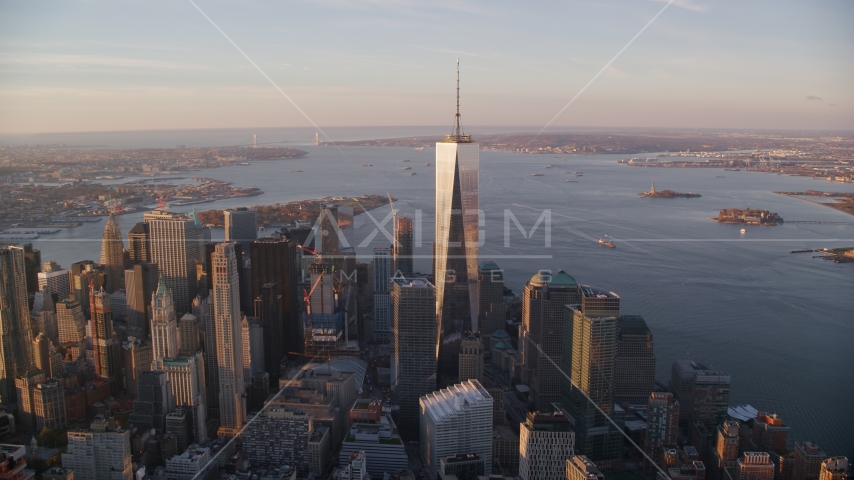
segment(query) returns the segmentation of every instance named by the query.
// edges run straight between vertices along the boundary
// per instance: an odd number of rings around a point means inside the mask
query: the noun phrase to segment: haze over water
[[[854,225],[785,224],[777,227],[749,227],[742,237],[738,225],[723,225],[707,220],[723,208],[765,208],[786,219],[854,222],[853,216],[808,202],[773,194],[777,191],[827,190],[853,192],[854,185],[822,182],[802,177],[709,169],[635,168],[615,163],[620,155],[572,156],[534,155],[481,151],[480,203],[486,219],[484,245],[480,250],[480,261],[491,259],[504,269],[506,285],[519,295],[526,281],[540,269],[565,270],[579,282],[612,290],[621,296],[621,313],[643,315],[654,335],[658,380],[667,383],[674,359],[687,357],[732,374],[730,405],[749,403],[760,410],[778,413],[791,429],[790,440],[813,440],[830,455],[854,455],[854,416],[850,409],[854,391],[854,264],[835,264],[811,258],[811,254],[788,254],[789,249],[854,246]],[[257,204],[262,205],[313,198],[391,193],[401,214],[415,215],[415,209],[423,210],[422,248],[416,248],[415,270],[430,271],[429,253],[433,235],[434,181],[435,149],[355,147],[313,147],[313,129],[258,130],[259,141],[296,140],[285,145],[309,151],[305,158],[195,171],[181,177],[200,176],[232,181],[237,186],[262,188],[264,195],[195,205],[198,210]],[[0,144],[36,144],[103,145],[124,148],[251,144],[251,130],[178,132],[126,132],[0,137]],[[83,259],[98,260],[103,221],[34,240],[44,260],[56,260],[64,267]],[[445,133],[445,127],[396,127],[392,128],[326,129],[334,139],[380,138]],[[510,223],[510,246],[505,248],[504,211],[508,208],[528,231],[546,208],[551,210],[552,246],[545,248],[543,225],[528,240]],[[702,199],[641,199],[636,193],[647,190],[653,180],[657,188],[702,194]],[[374,223],[365,214],[357,217],[354,242],[357,246],[373,231]],[[361,262],[369,261],[372,247],[390,243],[381,233],[357,250]],[[142,216],[142,212],[119,217],[123,236]],[[608,250],[595,242],[608,233],[618,247]],[[390,210],[387,206],[370,212],[381,223]],[[514,130],[482,128],[471,133]],[[222,229],[213,229],[214,239],[222,238]],[[584,172],[581,178],[563,172]]]

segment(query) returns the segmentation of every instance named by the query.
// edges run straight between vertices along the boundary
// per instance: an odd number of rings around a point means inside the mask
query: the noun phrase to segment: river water
[[[616,163],[617,155],[576,156],[528,155],[482,150],[480,200],[485,219],[480,260],[492,259],[505,270],[506,285],[518,294],[527,280],[540,269],[565,270],[582,283],[604,287],[621,295],[622,313],[643,315],[654,335],[658,380],[667,383],[674,358],[691,358],[732,374],[731,405],[748,403],[761,410],[778,413],[791,428],[790,440],[813,440],[829,454],[854,456],[854,264],[835,264],[812,258],[812,253],[788,254],[791,249],[854,246],[854,225],[786,224],[775,227],[746,227],[746,235],[739,234],[740,227],[708,221],[722,208],[766,208],[787,220],[854,222],[852,216],[816,204],[771,193],[812,189],[853,192],[854,186],[798,177],[707,169],[635,168]],[[264,195],[195,205],[200,210],[324,197],[392,193],[399,213],[422,217],[422,247],[416,249],[416,270],[428,271],[433,230],[434,184],[435,149],[355,147],[314,147],[312,130],[294,129],[286,132],[266,131],[258,139],[293,139],[292,145],[310,152],[305,158],[205,170],[193,174],[261,188]],[[132,132],[0,138],[0,143],[65,143],[81,145],[109,145],[113,148],[251,143],[251,131],[230,131],[216,133]],[[103,221],[34,240],[45,260],[55,260],[65,267],[81,259],[98,260]],[[359,215],[351,238],[361,261],[369,261],[371,247],[389,243],[381,233],[369,239],[375,224],[367,215]],[[333,130],[335,139],[375,138],[442,133],[443,128]],[[551,217],[551,245],[545,246],[545,222],[527,239],[509,219],[509,237],[505,238],[506,210],[528,231],[547,209]],[[681,199],[638,198],[655,180],[657,189],[701,193],[703,198]],[[143,214],[122,215],[119,220],[124,235]],[[615,241],[616,249],[603,248],[595,241],[607,234]],[[387,206],[370,212],[380,224],[390,211]],[[214,239],[222,238],[222,229],[214,229]],[[584,172],[581,178],[563,172]]]

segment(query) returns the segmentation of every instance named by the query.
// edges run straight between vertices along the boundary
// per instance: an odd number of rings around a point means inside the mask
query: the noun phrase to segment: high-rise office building
[[[414,243],[412,218],[405,216],[401,216],[396,218],[394,237],[395,241],[393,249],[392,276],[400,276],[409,277],[414,275]]]
[[[35,431],[40,431],[45,428],[53,430],[66,428],[68,423],[66,414],[66,410],[64,390],[63,386],[56,379],[50,379],[36,385],[33,391],[35,426]]]
[[[564,378],[554,363],[559,364],[563,354],[564,344],[564,305],[580,303],[579,287],[574,278],[562,270],[555,274],[548,270],[543,270],[534,275],[525,285],[522,295],[522,327],[520,331],[519,346],[523,362],[522,382],[530,386],[536,409],[545,411],[550,410],[552,404],[560,401],[561,387]]]
[[[258,321],[263,332],[263,366],[261,370],[269,374],[270,386],[277,386],[281,375],[281,363],[287,352],[285,348],[286,341],[281,309],[282,299],[276,282],[262,285],[260,295],[255,298],[255,316]]]
[[[171,396],[175,405],[184,407],[194,437],[194,441],[204,443],[207,439],[207,431],[205,423],[207,413],[205,383],[205,374],[203,358],[201,352],[189,355],[179,355],[173,358],[161,358],[161,368],[168,380]]]
[[[70,297],[60,301],[56,304],[58,335],[59,333],[59,341],[62,345],[79,343],[85,337],[86,323],[85,315],[79,302]]]
[[[275,406],[264,411],[248,426],[241,437],[242,443],[242,450],[244,457],[259,465],[279,465],[283,463],[296,466],[298,470],[304,474],[308,473],[310,467],[309,462],[308,445],[311,434],[316,428],[311,415],[299,410],[285,407]]]
[[[504,330],[506,325],[506,306],[504,302],[504,286],[503,271],[493,261],[485,261],[480,264],[478,271],[478,291],[479,295],[478,310],[478,324],[480,331],[485,337],[499,330]]]
[[[113,331],[112,315],[108,296],[102,289],[97,292],[93,289],[90,293],[91,319],[91,326],[93,350],[95,367],[95,373],[100,377],[111,381],[111,390],[115,396],[123,390],[121,347]]]
[[[435,299],[435,287],[425,279],[419,278],[408,279],[396,277],[391,284],[391,302],[393,339],[392,348],[392,383],[400,408],[399,413],[400,427],[414,429],[418,424],[419,415],[418,398],[434,391],[437,385],[436,378],[437,337]]]
[[[566,461],[566,467],[565,476],[566,480],[604,480],[604,474],[602,474],[594,463],[584,455],[577,455]]]
[[[652,335],[643,318],[638,315],[621,315],[618,319],[618,338],[616,364],[615,402],[619,404],[626,403],[642,404],[646,402],[655,385],[655,360]]]
[[[343,235],[340,226],[338,205],[322,204],[319,218],[314,232],[316,249],[317,252],[331,258],[335,253],[339,252],[340,240]]]
[[[166,416],[166,433],[176,438],[176,443],[177,451],[185,451],[189,446],[192,441],[190,413],[184,406],[177,406],[173,411]]]
[[[66,299],[70,292],[70,271],[59,268],[54,262],[47,262],[44,270],[37,274],[39,289],[44,290],[48,290],[58,296],[58,300]]]
[[[243,374],[243,340],[240,324],[242,318],[240,311],[239,277],[234,243],[225,243],[216,244],[211,261],[213,275],[213,291],[214,321],[216,333],[216,351],[218,371],[218,403],[220,426],[220,434],[224,436],[234,436],[244,424],[246,416],[244,397],[245,388]]]
[[[59,335],[57,319],[56,308],[52,293],[48,290],[43,290],[40,292],[42,297],[41,307],[33,312],[33,318],[38,332],[44,334],[52,343],[59,344]]]
[[[8,246],[0,249],[0,403],[13,403],[15,398],[15,379],[17,375],[27,373],[31,363],[31,356],[29,349],[33,339],[26,283],[24,248]]]
[[[458,379],[461,383],[469,379],[476,379],[483,383],[484,355],[484,349],[482,340],[480,334],[475,332],[467,331],[462,333],[460,346]]]
[[[125,270],[125,278],[127,309],[127,325],[128,333],[141,339],[147,339],[150,334],[151,302],[152,296],[157,287],[159,275],[157,264],[145,262],[138,262],[131,269]]]
[[[737,460],[736,473],[735,480],[773,480],[774,476],[774,466],[769,457],[769,454],[765,452],[744,452],[743,457]]]
[[[122,343],[126,392],[136,399],[139,397],[138,383],[141,372],[150,371],[153,361],[153,354],[151,344],[130,336],[127,341]]]
[[[390,325],[389,291],[390,279],[394,275],[392,263],[391,250],[386,247],[375,247],[373,250],[373,261],[371,267],[373,291],[373,313],[375,338],[382,339],[388,338],[391,330]]]
[[[829,458],[822,462],[819,476],[819,480],[844,480],[848,474],[849,463],[847,457],[841,456],[837,456]]]
[[[776,414],[772,414],[765,412],[759,412],[756,417],[753,423],[751,439],[751,445],[755,451],[778,452],[788,450],[788,436],[790,428],[784,424],[781,418]]]
[[[208,417],[219,418],[219,370],[217,356],[217,335],[213,305],[212,294],[205,297],[197,296],[193,302],[193,315],[199,318],[203,334],[206,382],[206,398],[208,410]],[[216,276],[212,274],[211,279]]]
[[[457,372],[457,358],[453,353],[445,354],[444,337],[465,330],[478,331],[478,284],[477,280],[479,223],[479,145],[463,132],[459,107],[459,68],[457,68],[457,109],[453,132],[436,144],[436,188],[434,266],[434,281],[436,288],[436,312],[439,331],[438,347],[441,371],[452,375]]]
[[[153,371],[162,369],[163,360],[174,358],[178,355],[178,332],[177,321],[171,293],[167,287],[163,275],[159,279],[156,291],[151,302],[151,341],[153,353]]]
[[[604,309],[595,307],[590,309],[592,315],[582,312],[584,297],[595,291],[602,296],[601,301],[614,300],[615,294],[582,286],[582,305],[566,305],[565,310],[566,320],[564,333],[570,342],[565,347],[562,365],[568,366],[573,386],[569,389],[568,384],[564,379],[564,408],[575,418],[576,442],[577,450],[592,460],[598,462],[612,462],[620,456],[622,443],[621,428],[615,428],[607,417],[614,419],[618,426],[624,419],[624,413],[614,402],[614,389],[617,340],[617,318],[613,316],[590,316],[598,314],[614,312],[613,306]]]
[[[739,432],[740,426],[738,422],[734,420],[728,420],[717,427],[717,434],[714,454],[715,458],[714,465],[719,473],[726,469],[736,468],[737,464],[739,449]]]
[[[104,230],[102,240],[100,261],[105,267],[107,280],[105,290],[109,293],[124,289],[124,245],[120,229],[112,213],[109,214]]]
[[[100,291],[106,284],[106,275],[101,265],[91,260],[85,260],[71,264],[69,281],[71,292],[75,298],[81,305],[87,316],[91,314],[90,297],[91,290]]]
[[[190,355],[200,351],[201,345],[200,341],[201,325],[198,318],[191,313],[187,313],[178,321],[179,336],[179,346],[178,350],[180,355]]]
[[[252,296],[256,299],[263,294],[264,285],[275,283],[280,302],[279,308],[280,318],[271,309],[269,321],[280,323],[280,327],[271,325],[269,330],[273,336],[271,340],[282,346],[285,353],[290,352],[303,352],[303,332],[300,301],[297,284],[300,270],[297,260],[296,246],[298,241],[289,239],[279,233],[272,236],[259,239],[250,245],[250,254],[252,266]],[[268,349],[271,355],[279,356],[279,349]],[[275,370],[269,372],[272,378],[279,373]]]
[[[238,242],[241,244],[243,253],[248,255],[250,251],[250,244],[256,240],[258,228],[257,223],[256,211],[245,207],[236,207],[238,208],[227,209],[223,211],[224,215],[225,231],[225,240]]]
[[[661,460],[664,448],[677,446],[677,441],[680,403],[674,399],[672,392],[652,392],[649,397],[647,405],[647,431],[644,443],[644,450],[653,461],[657,462]]]
[[[241,321],[241,332],[243,348],[242,352],[245,384],[250,385],[253,375],[264,372],[264,353],[263,349],[264,341],[263,337],[265,333],[257,318],[244,315]]]
[[[677,360],[673,363],[671,371],[670,389],[681,404],[680,421],[685,422],[699,421],[708,429],[713,429],[727,418],[730,382],[730,375],[725,372],[711,370],[702,364],[689,360]]]
[[[202,258],[204,235],[204,231],[201,225],[191,218],[182,214],[156,211],[145,214],[144,219],[149,225],[150,235],[151,261],[157,264],[160,273],[164,276],[166,284],[173,294],[176,311],[183,314],[190,311],[191,303],[197,292],[197,284],[196,265]]]
[[[559,412],[529,412],[524,423],[520,426],[519,475],[523,480],[565,480],[566,461],[574,457],[575,437],[571,424],[566,416]]]
[[[45,382],[45,375],[41,370],[31,369],[15,378],[15,382],[16,396],[19,413],[19,420],[21,425],[31,429],[35,427],[36,420],[35,417],[35,407],[34,390],[37,385]]]
[[[22,245],[24,252],[25,272],[27,292],[31,294],[40,290],[38,279],[38,273],[40,273],[42,268],[41,253],[39,249],[33,249],[32,244],[28,243]]]
[[[133,403],[133,412],[130,416],[129,423],[140,429],[155,429],[161,431],[165,430],[166,416],[174,409],[174,401],[166,371],[145,371],[140,374],[138,382],[139,397]]]
[[[67,451],[61,455],[63,467],[72,469],[76,478],[98,480],[130,480],[134,479],[131,458],[130,432],[120,427],[115,426],[115,422],[97,416],[89,430],[73,430],[68,432],[68,442]]]
[[[469,380],[426,395],[419,398],[420,414],[420,441],[425,467],[431,475],[435,475],[440,465],[440,459],[453,455],[464,454],[479,455],[485,462],[485,475],[490,475],[492,466],[492,415],[493,399],[478,380]]]
[[[151,263],[151,257],[150,234],[149,223],[141,222],[136,224],[128,233],[128,251],[131,265],[135,265],[141,263]]]
[[[795,442],[794,447],[794,455],[793,480],[814,480],[818,479],[821,471],[821,466],[827,457],[826,453],[814,442]]]

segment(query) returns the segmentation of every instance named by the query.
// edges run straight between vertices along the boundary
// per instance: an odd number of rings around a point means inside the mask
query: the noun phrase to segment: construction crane
[[[325,272],[321,271],[317,279],[314,284],[309,291],[304,290],[304,299],[306,307],[306,312],[309,316],[311,314],[310,305],[310,298],[321,281]]]
[[[397,212],[394,207],[392,196],[387,192],[388,197],[390,206],[393,216],[392,223],[393,221],[393,231],[392,233],[393,237],[392,241],[393,253],[396,258],[397,244],[397,231],[398,227],[397,223],[398,219],[397,216]]]
[[[317,256],[318,254],[316,251],[302,245],[297,245],[297,247],[313,256]]]
[[[156,201],[157,207],[161,208],[165,207],[169,197],[169,192],[167,192],[164,196],[157,199]]]

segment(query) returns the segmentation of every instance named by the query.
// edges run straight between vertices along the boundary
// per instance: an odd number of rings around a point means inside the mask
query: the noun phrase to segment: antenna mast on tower
[[[456,112],[454,126],[450,135],[446,135],[445,142],[462,143],[470,143],[471,141],[470,136],[464,134],[461,123],[460,104],[460,88],[459,65],[459,57],[457,57],[456,82]]]

